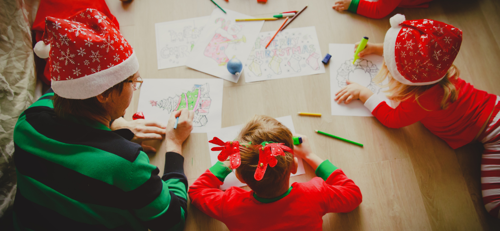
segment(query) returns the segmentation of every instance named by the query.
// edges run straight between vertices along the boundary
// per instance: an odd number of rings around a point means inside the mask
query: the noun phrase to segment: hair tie
[[[210,150],[215,151],[221,151],[218,156],[218,160],[221,161],[225,161],[229,156],[230,160],[230,167],[231,169],[235,169],[239,167],[241,163],[240,153],[239,146],[240,146],[238,141],[230,141],[224,142],[217,137],[214,137],[213,139],[208,142],[212,143],[220,146],[222,147],[214,147]]]
[[[268,165],[272,167],[276,166],[278,162],[277,156],[286,156],[285,152],[293,153],[292,149],[283,143],[275,143],[271,141],[265,141],[260,144],[259,151],[259,160],[254,176],[255,180],[259,181],[263,179]],[[235,169],[239,167],[241,163],[240,150],[239,151],[240,145],[238,141],[229,141],[225,142],[216,137],[208,142],[219,146],[221,147],[214,147],[210,150],[215,151],[221,151],[218,156],[218,161],[226,161],[229,156],[230,159],[230,168]],[[241,145],[245,147],[252,144],[251,142],[247,145]]]

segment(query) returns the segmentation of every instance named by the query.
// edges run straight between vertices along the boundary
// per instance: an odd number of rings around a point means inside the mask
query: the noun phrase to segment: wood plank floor
[[[343,169],[347,175],[359,185],[363,194],[363,203],[353,212],[345,214],[328,214],[324,216],[324,230],[500,230],[500,221],[488,215],[483,206],[480,185],[480,166],[482,146],[476,142],[454,151],[419,123],[400,129],[386,128],[373,118],[330,116],[330,89],[329,66],[325,74],[253,83],[246,83],[243,78],[237,83],[224,82],[224,95],[222,128],[245,123],[253,114],[263,114],[275,117],[292,115],[296,131],[309,137],[314,152]],[[455,62],[461,73],[461,78],[488,92],[500,95],[500,0],[443,0],[432,2],[429,9],[396,9],[395,13],[405,14],[407,19],[429,18],[449,23],[463,30],[464,36],[461,50]],[[158,70],[156,56],[155,23],[210,15],[215,6],[209,0],[135,0],[127,4],[114,0],[107,0],[108,6],[120,23],[121,31],[137,52],[142,78],[214,78],[200,72],[183,67]],[[328,53],[328,43],[355,43],[363,36],[369,36],[371,42],[382,42],[389,25],[389,16],[378,21],[349,13],[339,13],[332,10],[333,0],[269,0],[267,4],[257,4],[255,0],[232,0],[228,2],[218,0],[222,7],[257,17],[267,16],[288,10],[299,10],[307,3],[308,9],[289,28],[315,26],[323,55]],[[205,134],[192,134],[184,146],[185,170],[190,184],[210,166],[207,138]],[[205,215],[191,205],[185,230],[227,230],[224,224]],[[362,148],[315,134],[314,130],[319,128],[364,144]],[[159,153],[151,156],[151,162],[162,168],[164,148],[160,148]],[[311,179],[315,172],[306,165],[306,175],[295,177],[291,180],[301,182]],[[295,114],[299,111],[320,112],[324,115],[320,118],[299,117]],[[127,120],[137,110],[139,90],[126,114]],[[261,31],[275,31],[282,22],[266,22]]]

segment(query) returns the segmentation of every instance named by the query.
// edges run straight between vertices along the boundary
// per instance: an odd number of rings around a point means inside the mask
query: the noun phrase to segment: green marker
[[[273,15],[274,18],[277,18],[290,17],[295,15],[295,13],[281,13],[283,14]]]
[[[369,38],[365,36],[361,41],[358,46],[356,51],[354,55],[354,58],[353,65],[358,58],[359,60],[359,58],[358,54],[363,50],[364,50],[367,44]]]
[[[294,135],[293,140],[294,145],[299,145],[303,142],[301,137],[297,137],[295,136]]]
[[[348,140],[334,135],[327,133],[317,130],[316,131],[317,133],[327,136],[341,140],[347,142],[363,147],[363,144],[358,143],[353,141]]]

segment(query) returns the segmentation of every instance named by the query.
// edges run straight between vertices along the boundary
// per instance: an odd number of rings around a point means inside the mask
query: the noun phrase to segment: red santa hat
[[[85,99],[96,96],[126,79],[138,71],[139,65],[134,51],[130,45],[123,37],[115,25],[102,13],[94,9],[85,9],[66,19],[47,17],[43,39],[36,44],[34,50],[37,55],[42,58],[48,58],[48,62],[52,83],[51,87],[57,95],[69,99]]]
[[[388,69],[394,79],[406,85],[420,86],[433,84],[439,82],[446,74],[456,57],[460,48],[462,40],[462,30],[442,22],[428,19],[412,20],[406,20],[404,15],[398,14],[390,18],[391,27],[386,34],[384,44],[384,58]]]

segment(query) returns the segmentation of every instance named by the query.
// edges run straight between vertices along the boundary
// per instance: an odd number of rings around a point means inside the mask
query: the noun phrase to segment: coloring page
[[[233,140],[237,137],[241,130],[244,126],[244,124],[223,128],[219,130],[208,132],[207,135],[208,140],[212,140],[214,136],[215,137],[219,137],[224,142]],[[225,190],[232,186],[241,187],[247,184],[242,183],[237,179],[233,169],[233,172],[226,177],[223,185],[221,185],[221,189]],[[295,132],[293,121],[291,116],[284,116],[284,117],[275,118],[284,125],[294,134]],[[211,160],[211,164],[214,165],[218,161],[217,157],[220,151],[211,151],[210,149],[218,146],[209,142],[209,149]],[[293,176],[305,174],[302,158],[298,158],[298,166],[297,173],[290,176]],[[270,166],[267,167],[270,168]]]
[[[166,124],[172,112],[186,108],[195,112],[193,123],[193,133],[203,133],[221,128],[222,97],[223,91],[223,81],[216,79],[144,79],[140,94],[139,101],[138,110],[144,113],[145,119],[150,120],[160,121]]]
[[[158,69],[162,69],[181,66],[184,66],[189,55],[193,48],[196,41],[200,36],[203,29],[209,18],[209,16],[204,17],[194,18],[189,19],[159,23],[155,23]]]
[[[389,105],[391,105],[383,91],[386,89],[381,89],[377,84],[373,82],[373,78],[376,76],[382,65],[384,57],[376,55],[369,55],[358,59],[353,65],[354,55],[354,44],[329,44],[329,51],[332,56],[330,63],[331,104],[332,115],[359,116],[373,116],[369,110],[359,100],[355,100],[346,105],[345,103],[338,104],[334,99],[337,92],[346,85],[346,80],[357,83],[370,89],[373,93],[384,97]]]
[[[264,32],[260,33],[256,41],[249,57],[244,65],[245,71],[245,78],[246,82],[250,82],[301,76],[316,74],[325,73],[325,69],[322,62],[323,57],[321,53],[315,27],[305,27],[301,28],[287,29],[282,31],[276,36],[267,49],[265,47],[276,31]]]
[[[199,39],[197,41],[187,61],[186,66],[208,74],[216,76],[236,83],[239,79],[239,76],[233,75],[228,71],[226,66],[229,60],[233,59],[237,59],[244,64],[250,54],[252,48],[255,41],[258,36],[264,21],[255,21],[235,22],[235,19],[253,18],[252,17],[236,12],[230,10],[226,10],[227,14],[224,14],[221,10],[217,8],[213,12]]]

